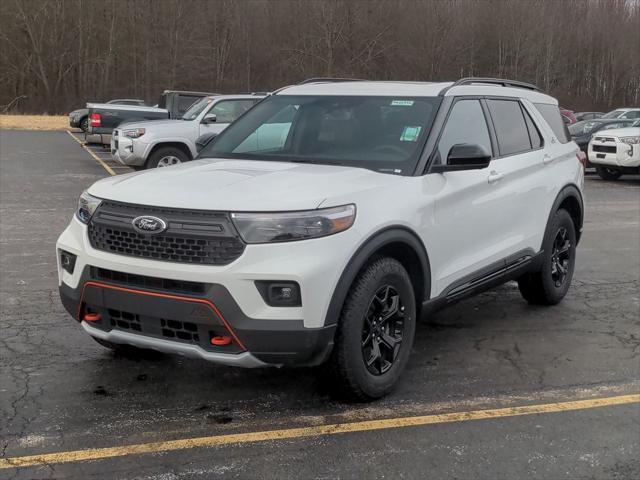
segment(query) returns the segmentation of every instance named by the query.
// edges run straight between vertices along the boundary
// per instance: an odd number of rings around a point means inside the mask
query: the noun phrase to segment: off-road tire
[[[539,269],[535,272],[531,272],[518,279],[518,286],[521,294],[528,303],[538,305],[556,305],[564,298],[570,286],[575,266],[576,244],[576,235],[574,223],[569,213],[565,209],[560,209],[553,216],[545,234],[542,247],[542,256]],[[554,247],[562,231],[566,232],[566,238],[569,243],[568,252],[568,258],[565,276],[559,286],[557,283],[560,270],[556,261],[558,253]]]
[[[599,166],[595,168],[597,173],[603,180],[614,181],[618,179],[623,173],[619,170],[606,167]]]
[[[387,257],[378,257],[365,266],[351,286],[340,315],[333,350],[325,368],[326,376],[333,393],[346,401],[370,401],[388,394],[395,386],[409,358],[414,338],[416,319],[416,304],[414,292],[410,277],[404,268],[397,260]],[[365,326],[365,318],[376,294],[387,285],[398,294],[404,312],[399,318],[402,324],[401,339],[397,353],[386,372],[373,375],[365,363],[363,341],[364,329],[369,327],[371,323]],[[393,351],[389,349],[387,354]]]

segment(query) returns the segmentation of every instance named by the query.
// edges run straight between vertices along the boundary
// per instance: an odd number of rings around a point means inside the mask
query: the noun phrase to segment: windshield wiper
[[[326,160],[310,159],[287,159],[282,161],[286,161],[294,163],[299,163],[320,164],[334,165],[341,166],[346,166],[342,163],[337,161]]]

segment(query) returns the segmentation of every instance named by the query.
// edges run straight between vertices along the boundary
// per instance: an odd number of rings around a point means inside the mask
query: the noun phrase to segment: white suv
[[[617,180],[622,174],[640,174],[640,118],[627,127],[603,130],[597,132],[588,144],[588,160],[594,165],[599,176],[605,180]]]
[[[490,79],[464,79],[454,83],[319,81],[283,88],[254,107],[203,149],[198,160],[174,167],[102,179],[81,195],[76,215],[57,241],[60,295],[65,306],[82,328],[100,343],[114,349],[146,348],[196,357],[228,365],[248,367],[325,364],[337,390],[348,398],[364,400],[380,397],[392,389],[409,359],[418,316],[514,278],[530,304],[558,304],[570,286],[583,219],[583,160],[575,143],[568,140],[556,100],[525,83]]]

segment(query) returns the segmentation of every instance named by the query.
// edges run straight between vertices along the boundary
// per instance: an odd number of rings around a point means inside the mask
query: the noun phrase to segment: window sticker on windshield
[[[416,142],[420,133],[422,126],[405,126],[401,135],[400,141],[407,142]]]
[[[415,103],[414,102],[413,100],[394,100],[392,101],[391,102],[391,106],[411,106]]]

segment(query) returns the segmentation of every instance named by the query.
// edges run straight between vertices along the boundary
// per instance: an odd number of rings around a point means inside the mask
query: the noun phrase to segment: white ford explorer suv
[[[594,165],[599,176],[605,180],[615,180],[624,174],[640,174],[640,118],[628,127],[599,131],[590,141],[588,145],[588,160]]]
[[[253,95],[221,95],[204,97],[196,101],[185,113],[181,119],[144,121],[122,124],[113,130],[111,141],[111,153],[115,160],[137,169],[152,168],[170,166],[193,159],[197,155],[196,140],[201,136],[207,134],[218,134],[265,96],[252,94]]]
[[[283,88],[251,109],[204,148],[197,160],[173,167],[99,180],[80,196],[76,214],[57,242],[59,285],[63,304],[84,331],[101,344],[112,349],[151,349],[190,356],[228,365],[248,367],[324,364],[337,392],[350,399],[367,400],[383,396],[393,388],[409,359],[418,317],[430,311],[509,280],[517,280],[522,295],[530,304],[558,304],[569,290],[583,221],[583,164],[576,144],[568,140],[556,100],[530,85],[507,80],[465,79],[452,83],[320,81]]]

